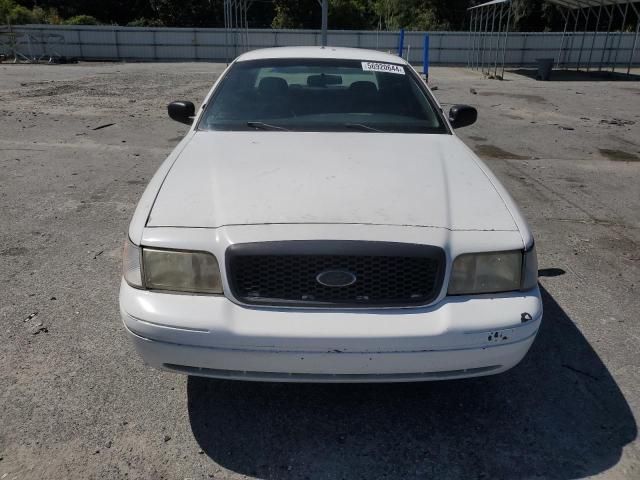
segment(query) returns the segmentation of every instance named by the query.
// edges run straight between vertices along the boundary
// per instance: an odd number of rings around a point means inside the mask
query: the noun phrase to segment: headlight
[[[142,288],[141,259],[141,251],[139,247],[132,243],[128,237],[125,241],[123,256],[123,276],[127,283],[132,286],[138,288]]]
[[[209,253],[162,250],[143,248],[143,262],[144,284],[145,288],[152,289],[197,293],[222,294],[222,287],[219,266],[215,256]]]
[[[453,264],[451,277],[449,285],[449,294],[454,295],[490,293],[494,293],[521,290],[523,255],[521,251],[512,251],[510,252],[501,252],[466,254],[461,255],[456,258]]]

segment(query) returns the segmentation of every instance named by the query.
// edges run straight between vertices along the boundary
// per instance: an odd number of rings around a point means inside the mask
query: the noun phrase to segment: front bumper
[[[503,372],[521,361],[535,339],[542,317],[542,305],[538,289],[495,296],[447,297],[436,305],[426,308],[344,311],[249,308],[237,305],[224,297],[169,294],[137,290],[122,282],[120,304],[123,322],[141,356],[150,366],[183,373],[221,378],[272,381],[361,382],[419,381],[487,375]]]

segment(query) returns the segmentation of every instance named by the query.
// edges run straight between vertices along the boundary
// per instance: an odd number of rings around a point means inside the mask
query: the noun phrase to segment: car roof
[[[244,61],[270,59],[297,58],[332,59],[353,60],[393,63],[406,65],[408,63],[403,59],[395,55],[372,50],[356,48],[336,47],[298,46],[300,47],[278,47],[254,50],[250,51],[239,56],[236,61],[240,62]]]

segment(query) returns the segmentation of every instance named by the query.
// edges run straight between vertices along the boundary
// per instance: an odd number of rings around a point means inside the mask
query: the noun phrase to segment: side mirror
[[[174,101],[168,105],[168,113],[170,118],[174,120],[188,125],[192,125],[195,114],[195,107],[193,103],[188,101]]]
[[[476,108],[466,105],[455,105],[450,108],[449,114],[449,119],[451,124],[454,129],[465,127],[473,124],[476,122],[478,114]]]

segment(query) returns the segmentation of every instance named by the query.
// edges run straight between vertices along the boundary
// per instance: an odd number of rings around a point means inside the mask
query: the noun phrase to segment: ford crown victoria
[[[432,380],[500,374],[520,362],[533,343],[543,317],[533,236],[515,202],[487,167],[453,132],[476,121],[477,112],[470,106],[456,105],[445,115],[426,84],[408,63],[396,56],[361,49],[290,47],[253,51],[240,56],[221,75],[197,112],[193,104],[182,100],[168,105],[170,118],[190,125],[190,130],[153,176],[132,218],[124,251],[124,272],[120,294],[120,309],[125,328],[146,363],[161,369],[193,375],[248,380],[322,382],[376,382]]]

